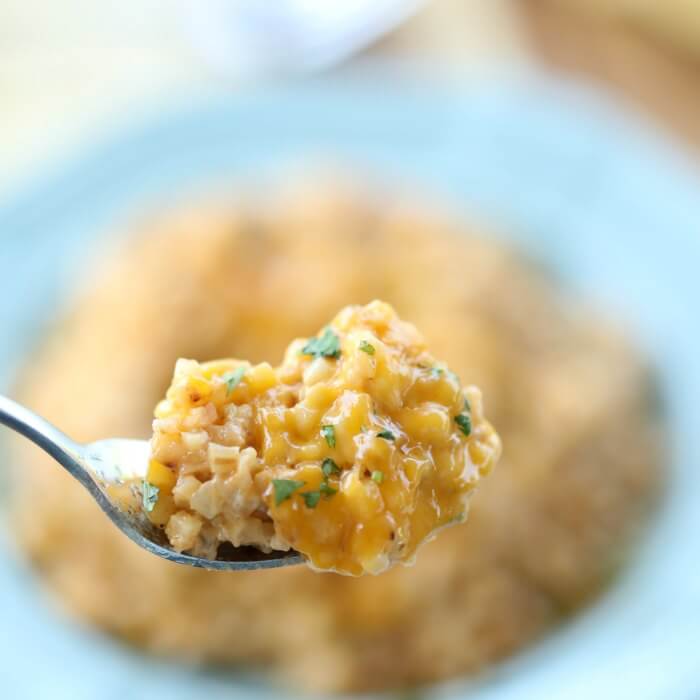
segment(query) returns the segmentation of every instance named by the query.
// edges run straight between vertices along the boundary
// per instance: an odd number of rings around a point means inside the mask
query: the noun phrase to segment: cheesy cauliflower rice
[[[18,536],[44,580],[77,616],[155,655],[195,662],[260,666],[297,687],[334,691],[386,689],[473,673],[523,647],[596,595],[624,559],[660,488],[661,466],[657,422],[650,409],[646,366],[619,330],[561,297],[550,281],[503,244],[477,234],[434,206],[377,187],[370,193],[331,183],[305,186],[210,202],[145,221],[124,247],[104,256],[88,289],[28,364],[18,394],[23,401],[79,440],[90,441],[112,435],[148,437],[153,408],[168,386],[177,357],[246,357],[254,363],[281,356],[289,338],[313,334],[340,307],[383,298],[414,323],[451,369],[482,388],[505,448],[496,470],[484,480],[471,504],[468,524],[449,528],[421,549],[414,568],[395,567],[380,576],[319,575],[302,566],[229,575],[170,564],[141,550],[112,526],[86,492],[46,456],[22,443],[16,444],[17,484],[13,498]]]
[[[265,362],[252,366],[238,360],[221,360],[200,364],[193,360],[178,359],[172,384],[156,408],[151,459],[144,488],[144,503],[152,523],[163,526],[173,548],[212,559],[223,541],[238,546],[252,545],[264,551],[294,549],[305,556],[312,568],[353,575],[382,573],[395,562],[412,563],[418,546],[440,528],[465,521],[469,498],[478,480],[490,471],[500,452],[499,438],[484,418],[480,391],[474,387],[462,388],[458,376],[433,358],[415,327],[400,320],[390,306],[377,300],[364,307],[345,307],[317,337],[293,341],[277,369]]]

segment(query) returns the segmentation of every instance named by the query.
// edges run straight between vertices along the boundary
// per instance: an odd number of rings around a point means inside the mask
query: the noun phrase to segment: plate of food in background
[[[422,548],[414,565],[359,579],[297,568],[228,574],[180,567],[141,551],[107,522],[81,488],[36,449],[2,438],[12,475],[6,537],[12,562],[0,577],[6,624],[13,633],[3,646],[2,676],[17,696],[153,697],[278,697],[280,692],[381,692],[420,687],[425,696],[499,698],[560,694],[570,698],[620,695],[690,697],[700,684],[691,650],[697,628],[698,580],[690,534],[697,525],[695,461],[700,453],[693,422],[698,383],[696,323],[699,180],[682,158],[628,115],[581,89],[538,80],[458,87],[397,82],[390,90],[379,79],[357,78],[257,91],[247,96],[212,96],[196,104],[171,108],[58,166],[0,207],[0,227],[5,265],[0,320],[9,340],[2,344],[2,388],[82,441],[108,436],[149,437],[154,406],[169,384],[175,358],[239,357],[277,362],[290,338],[313,334],[340,307],[383,298],[420,329],[440,357],[466,381],[482,387],[488,414],[503,440],[503,459],[472,500],[469,519]],[[45,590],[67,615],[58,615],[45,603]]]

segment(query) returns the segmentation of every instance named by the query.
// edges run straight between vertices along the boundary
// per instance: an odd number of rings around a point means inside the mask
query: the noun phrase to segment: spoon
[[[149,442],[144,440],[122,439],[105,439],[85,445],[75,442],[47,421],[20,404],[0,395],[0,422],[29,439],[50,455],[84,486],[112,522],[135,543],[149,552],[172,562],[209,570],[247,570],[273,568],[302,563],[303,557],[295,551],[266,554],[252,547],[237,547],[222,545],[215,560],[175,552],[170,546],[163,530],[150,523],[142,508],[141,486],[146,475],[150,452]]]

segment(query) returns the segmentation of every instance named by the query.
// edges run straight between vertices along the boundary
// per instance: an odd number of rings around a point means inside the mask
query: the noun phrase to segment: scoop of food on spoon
[[[143,507],[142,487],[148,470],[150,446],[147,440],[119,439],[106,439],[87,444],[77,443],[41,417],[6,397],[0,395],[0,422],[31,440],[50,455],[83,485],[114,524],[138,545],[152,553],[170,561],[201,568],[227,570],[242,570],[275,567],[301,563],[303,558],[295,552],[279,552],[269,555],[249,547],[225,549],[214,561],[172,550],[163,530],[150,522]]]
[[[500,439],[483,415],[481,393],[474,387],[463,387],[455,374],[432,357],[414,326],[400,320],[389,305],[378,302],[344,308],[316,338],[294,340],[279,367],[230,359],[203,363],[180,359],[165,398],[156,406],[152,440],[106,439],[82,446],[24,407],[0,395],[0,422],[28,438],[52,456],[88,490],[108,517],[139,546],[169,561],[207,569],[244,570],[279,567],[305,562],[316,570],[356,575],[381,573],[396,563],[412,564],[418,547],[440,529],[466,519],[468,503],[479,480],[489,472],[500,455]]]

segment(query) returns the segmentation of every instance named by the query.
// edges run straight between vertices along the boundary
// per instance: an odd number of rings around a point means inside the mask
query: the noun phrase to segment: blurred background
[[[167,100],[185,101],[213,89],[239,90],[256,84],[297,79],[321,71],[333,71],[367,59],[402,62],[407,70],[434,71],[445,75],[496,69],[507,63],[513,68],[532,59],[526,31],[516,6],[507,0],[484,3],[477,0],[387,0],[332,3],[287,0],[274,3],[239,0],[104,2],[70,0],[60,5],[9,0],[0,7],[2,33],[0,79],[3,98],[0,139],[0,184],[11,184],[46,157],[79,143]]]
[[[1,283],[0,327],[11,328],[0,344],[0,384],[11,385],[26,348],[31,347],[86,242],[105,229],[131,227],[131,217],[174,202],[210,168],[219,179],[254,171],[257,160],[274,162],[279,152],[327,154],[386,164],[390,173],[425,175],[427,199],[443,191],[509,240],[556,267],[558,276],[600,303],[615,299],[620,317],[634,326],[673,398],[674,448],[663,466],[679,470],[669,489],[676,505],[652,537],[637,570],[556,646],[536,648],[531,672],[525,661],[502,683],[442,688],[439,697],[520,698],[625,697],[616,663],[637,677],[637,698],[694,700],[700,687],[692,643],[699,633],[700,576],[679,534],[697,526],[698,460],[694,404],[698,386],[696,313],[700,194],[696,170],[700,137],[700,3],[696,0],[301,0],[62,0],[1,0],[0,15],[0,259],[10,272]],[[91,628],[58,632],[35,600],[35,578],[8,567],[0,576],[1,612],[18,638],[1,645],[0,682],[6,679],[16,698],[92,697],[103,683],[106,698],[277,697],[259,682],[177,669],[108,643]],[[89,587],[71,589],[71,574],[52,561],[52,585],[80,601],[100,627],[112,628],[106,606]],[[543,605],[542,629],[567,606],[553,594]],[[37,639],[39,658],[52,661],[45,678],[34,674],[28,651]],[[519,326],[507,304],[524,297],[513,283],[498,324]],[[269,105],[294,110],[289,135],[280,128],[285,113],[264,118]],[[97,571],[120,591],[119,578],[97,552]],[[383,80],[400,94],[406,79],[406,102],[380,99]],[[90,649],[94,671],[72,681]],[[346,210],[333,204],[319,216],[341,221]],[[568,401],[572,405],[565,373],[551,378]],[[302,268],[314,254],[294,251],[287,256]],[[56,532],[62,532],[60,493],[53,501]],[[541,614],[527,596],[512,607]],[[588,686],[568,687],[569,678],[585,672]],[[605,514],[613,508],[591,496],[592,510]],[[403,103],[415,108],[415,119],[394,113]],[[139,601],[124,593],[119,604],[139,610]],[[310,114],[322,136],[303,131]],[[102,542],[100,533],[85,545],[92,555]],[[552,497],[551,508],[567,511],[566,499]],[[187,139],[181,159],[166,156],[178,150],[180,136]],[[480,313],[497,315],[485,294]],[[88,333],[75,335],[97,356]],[[540,566],[557,578],[560,562]],[[61,417],[62,404],[49,398],[46,404]],[[504,285],[522,273],[515,275],[504,265]],[[241,138],[229,119],[241,117]],[[511,539],[508,547],[522,553],[521,542]],[[149,261],[159,275],[158,254]],[[668,548],[669,564],[657,563]],[[506,392],[503,415],[512,409]],[[238,155],[238,138],[249,139]],[[490,349],[478,360],[489,365]],[[363,93],[364,78],[374,85]]]
[[[434,71],[436,75],[482,75],[498,71],[519,71],[537,66],[602,85],[664,126],[686,144],[700,144],[700,98],[697,60],[700,55],[700,11],[695,0],[656,1],[512,0],[390,0],[329,3],[299,0],[265,3],[248,0],[150,0],[119,2],[68,0],[59,4],[19,0],[5,0],[0,8],[0,84],[3,106],[0,116],[0,185],[10,185],[41,161],[138,112],[146,110],[169,98],[184,100],[201,92],[222,87],[234,91],[246,84],[289,79],[314,72],[340,70],[355,63],[370,60],[402,63],[405,70]]]

